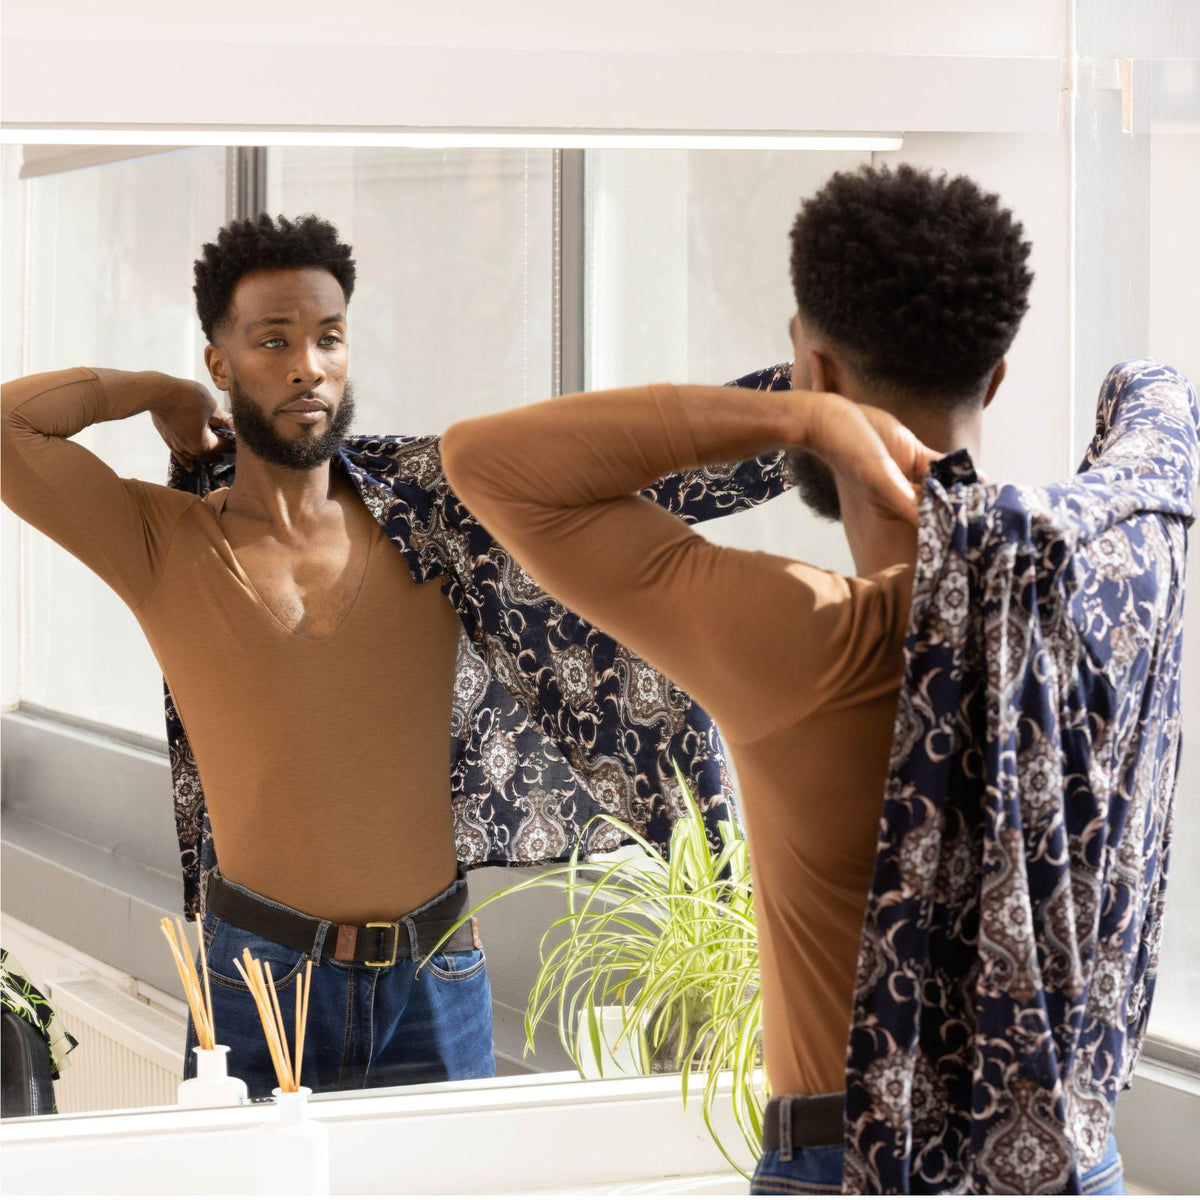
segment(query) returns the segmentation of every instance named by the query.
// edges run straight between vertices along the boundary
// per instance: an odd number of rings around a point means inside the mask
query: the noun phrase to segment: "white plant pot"
[[[272,1089],[276,1107],[274,1118],[260,1126],[256,1132],[256,1192],[260,1195],[328,1195],[330,1187],[329,1158],[329,1136],[326,1128],[308,1114],[307,1104],[312,1088],[302,1087],[296,1092],[284,1092],[278,1088]]]
[[[246,1082],[228,1074],[227,1059],[229,1046],[219,1045],[209,1049],[194,1047],[198,1072],[195,1078],[182,1081],[178,1089],[178,1105],[183,1108],[200,1108],[244,1105],[249,1098]]]
[[[601,1044],[599,1061],[594,1051],[588,1031],[587,1012],[582,1009],[578,1014],[576,1033],[584,1079],[606,1078],[623,1075],[638,1075],[642,1073],[638,1063],[636,1049],[629,1036],[618,1042],[624,1023],[624,1010],[619,1006],[601,1006],[598,1011]]]

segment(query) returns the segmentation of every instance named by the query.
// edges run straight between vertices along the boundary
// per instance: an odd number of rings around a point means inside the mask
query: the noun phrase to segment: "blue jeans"
[[[300,1083],[317,1091],[369,1088],[494,1076],[491,998],[483,950],[437,953],[425,965],[406,957],[389,967],[367,967],[322,959],[313,969]],[[208,912],[203,924],[217,1044],[229,1045],[228,1072],[246,1081],[251,1099],[267,1098],[278,1084],[254,1001],[232,962],[246,949],[271,968],[292,1053],[297,980],[310,956],[237,927]],[[195,1030],[189,1017],[185,1055],[185,1078],[195,1076]],[[461,882],[417,911],[422,912],[461,886]]]
[[[841,1145],[794,1148],[790,1161],[784,1161],[779,1150],[764,1153],[752,1178],[750,1195],[830,1195],[842,1193],[843,1149]],[[1081,1177],[1082,1195],[1125,1195],[1122,1166],[1115,1139],[1110,1133],[1105,1153],[1100,1162]]]

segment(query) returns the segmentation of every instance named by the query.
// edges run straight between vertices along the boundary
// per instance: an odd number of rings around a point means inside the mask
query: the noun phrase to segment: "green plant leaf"
[[[719,823],[717,848],[710,847],[702,813],[676,763],[673,767],[685,814],[675,821],[665,858],[652,843],[623,823],[602,814],[587,822],[569,861],[498,892],[465,913],[459,925],[483,909],[533,887],[549,887],[563,893],[565,911],[544,930],[538,944],[539,968],[530,990],[524,1018],[526,1053],[533,1051],[537,1032],[548,1021],[582,1075],[588,1050],[604,1074],[604,1037],[598,1011],[607,1005],[621,1008],[621,1026],[609,1051],[628,1043],[644,1071],[657,1064],[679,1070],[683,1106],[695,1094],[695,1073],[703,1074],[702,1113],[705,1127],[727,1162],[746,1175],[731,1148],[722,1145],[714,1119],[722,1079],[733,1080],[728,1102],[751,1163],[758,1158],[766,1083],[761,1068],[761,999],[758,993],[758,951],[748,850],[745,839],[730,820]],[[643,850],[643,857],[591,863],[581,857],[595,822],[604,822]]]

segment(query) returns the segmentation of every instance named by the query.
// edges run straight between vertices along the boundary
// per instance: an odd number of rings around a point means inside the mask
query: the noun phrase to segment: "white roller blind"
[[[47,145],[23,145],[20,179],[28,179],[153,155],[171,151],[175,147],[142,146]]]

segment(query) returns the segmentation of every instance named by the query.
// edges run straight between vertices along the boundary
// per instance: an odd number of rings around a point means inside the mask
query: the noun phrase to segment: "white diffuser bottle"
[[[301,1086],[296,1092],[285,1092],[278,1088],[273,1089],[276,1107],[275,1118],[258,1127],[256,1133],[257,1195],[329,1195],[329,1137],[327,1129],[308,1114],[308,1101],[313,1089]]]
[[[248,1090],[245,1082],[228,1074],[227,1065],[228,1046],[217,1045],[210,1049],[195,1047],[197,1070],[196,1077],[180,1083],[178,1091],[178,1105],[184,1108],[198,1108],[242,1105],[248,1102]]]

